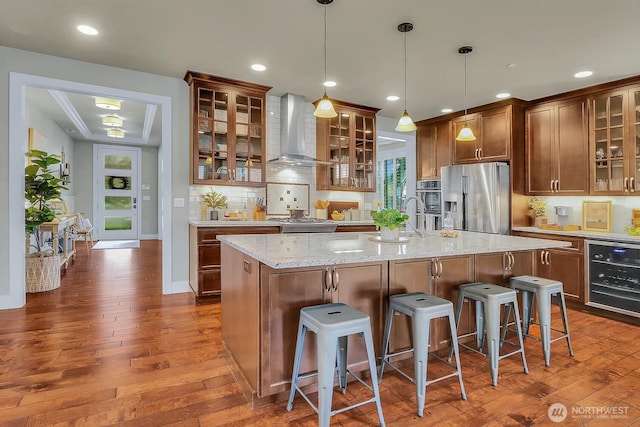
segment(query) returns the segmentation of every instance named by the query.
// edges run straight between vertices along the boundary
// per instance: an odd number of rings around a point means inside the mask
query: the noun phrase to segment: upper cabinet
[[[435,179],[440,178],[440,168],[451,164],[451,120],[425,124],[418,124],[416,133],[417,149],[417,161],[416,168],[418,180],[425,179]]]
[[[334,190],[368,192],[376,192],[376,114],[379,109],[352,104],[341,101],[332,100],[337,116],[329,119],[321,118],[316,118],[316,157],[328,164],[319,164],[316,168],[318,190]]]
[[[259,186],[265,186],[266,141],[266,93],[270,87],[188,71],[184,77],[190,88],[190,127],[192,158],[190,174],[192,184]]]
[[[453,119],[452,124],[454,147],[453,163],[470,163],[496,161],[507,161],[511,159],[512,132],[512,119],[513,109],[511,105],[507,105],[466,115],[466,123],[474,133],[476,140],[468,142],[456,141],[455,138],[465,123],[465,115]]]
[[[591,177],[590,182],[591,194],[628,195],[640,190],[639,178],[640,158],[640,86],[629,86],[593,95],[589,99],[591,109],[590,116],[590,155]]]
[[[542,103],[528,108],[525,113],[526,145],[527,158],[526,179],[526,190],[528,195],[585,195],[589,193],[588,180],[588,130],[587,101],[585,97],[581,97],[562,101]]]

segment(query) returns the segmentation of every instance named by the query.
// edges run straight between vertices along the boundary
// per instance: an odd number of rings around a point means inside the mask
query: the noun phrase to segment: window
[[[383,203],[383,208],[395,208],[400,209],[403,205],[406,198],[406,157],[400,157],[396,158],[391,158],[378,161],[377,168],[377,196]]]

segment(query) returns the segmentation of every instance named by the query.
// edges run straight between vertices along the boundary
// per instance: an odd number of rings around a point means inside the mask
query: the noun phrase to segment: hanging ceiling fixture
[[[404,112],[399,120],[395,130],[402,132],[408,132],[416,130],[416,126],[407,111],[407,33],[413,29],[413,24],[409,23],[403,23],[398,25],[398,31],[404,33]]]
[[[95,100],[95,106],[103,109],[114,110],[120,110],[121,106],[121,101],[116,99],[101,97],[96,97]]]
[[[121,129],[108,129],[107,132],[107,136],[113,138],[124,138],[125,134],[124,133]]]
[[[125,121],[121,118],[116,116],[106,116],[102,117],[102,124],[106,126],[113,127],[122,127],[124,122]]]
[[[464,124],[456,138],[457,141],[475,141],[476,138],[472,130],[468,127],[467,122],[467,54],[472,52],[473,48],[470,46],[463,46],[458,49],[458,53],[463,54],[465,58],[464,89]]]
[[[338,116],[327,94],[325,85],[324,93],[317,106],[313,114],[317,117],[328,118],[332,118]],[[327,82],[327,5],[332,3],[334,0],[317,0],[318,3],[324,6],[324,82]]]

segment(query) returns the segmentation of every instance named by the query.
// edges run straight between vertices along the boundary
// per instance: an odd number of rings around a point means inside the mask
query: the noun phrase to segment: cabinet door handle
[[[334,271],[334,275],[332,291],[336,291],[338,290],[339,282],[339,273],[337,268],[335,267],[334,266],[333,273]]]
[[[629,191],[631,192],[635,192],[635,177],[630,177],[629,184]]]
[[[543,266],[545,263],[545,252],[547,251],[542,250],[540,253],[540,262]]]
[[[245,272],[250,273],[251,273],[251,264],[247,259],[243,260],[243,268]]]
[[[331,268],[326,266],[325,271],[325,284],[324,288],[326,292],[330,292],[331,291],[332,283],[332,277]]]
[[[559,192],[559,180],[555,180],[555,192]]]
[[[629,191],[629,178],[627,177],[624,178],[623,188],[625,192],[628,191]]]
[[[481,160],[482,158],[482,148],[479,148],[478,151],[478,160]]]
[[[510,270],[514,270],[513,269],[515,265],[515,259],[512,253],[510,252],[509,251],[510,265]]]
[[[545,259],[546,261],[546,265],[550,265],[550,253],[548,250],[544,252],[546,253]]]
[[[503,270],[508,271],[509,269],[509,265],[508,252],[504,252],[506,253],[503,253]]]
[[[437,260],[432,260],[431,265],[431,275],[433,279],[437,278],[438,270]]]
[[[550,180],[550,189],[552,193],[554,190],[554,180]]]

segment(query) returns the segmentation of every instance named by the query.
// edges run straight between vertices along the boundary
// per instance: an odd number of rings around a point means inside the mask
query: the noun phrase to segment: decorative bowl
[[[331,213],[331,218],[336,221],[339,221],[344,219],[344,214],[338,212],[335,212]]]

